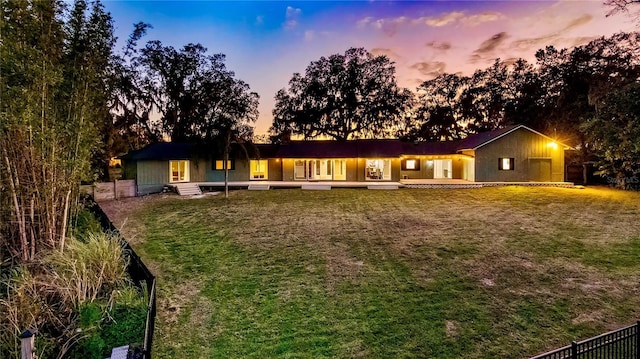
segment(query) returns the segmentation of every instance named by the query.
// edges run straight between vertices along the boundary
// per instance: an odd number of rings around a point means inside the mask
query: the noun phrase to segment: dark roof
[[[168,142],[161,142],[157,143],[151,144],[141,149],[130,152],[120,157],[121,159],[128,160],[169,160],[190,159],[192,156],[192,151],[193,145],[188,143]]]
[[[213,148],[209,149],[204,145],[200,146],[195,144],[174,142],[162,142],[151,144],[141,149],[133,151],[118,158],[126,160],[173,160],[190,159],[198,156],[204,157],[208,154],[218,157],[223,152],[218,148]],[[276,157],[277,146],[269,144],[259,144],[247,145],[244,150],[238,144],[232,144],[230,153],[232,157],[239,157],[243,156],[245,151],[252,158],[263,158]]]
[[[231,157],[237,158],[244,157],[244,151],[251,158],[379,158],[398,157],[402,155],[438,155],[455,154],[464,149],[475,149],[520,128],[526,129],[538,134],[543,135],[524,126],[509,126],[496,130],[473,135],[461,140],[437,142],[414,142],[395,139],[365,139],[345,141],[318,140],[304,141],[292,141],[286,144],[277,145],[269,144],[260,144],[246,145],[243,150],[238,144],[232,144]],[[134,151],[120,158],[127,160],[167,160],[188,159],[196,157],[196,153],[209,153],[214,157],[219,157],[221,153],[220,149],[214,149],[207,151],[192,144],[184,143],[163,142],[150,145],[140,150]]]
[[[478,147],[502,136],[514,130],[519,127],[525,127],[520,125],[513,125],[491,131],[471,135],[460,141],[457,150],[467,149],[474,149]]]

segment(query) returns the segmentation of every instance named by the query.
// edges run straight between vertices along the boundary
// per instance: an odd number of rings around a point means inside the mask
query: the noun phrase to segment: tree
[[[640,0],[605,0],[604,4],[610,7],[611,9],[607,15],[610,16],[620,12],[624,12],[631,16],[635,16],[636,20],[640,20]]]
[[[598,156],[599,174],[607,177],[609,183],[624,189],[640,189],[640,84],[634,83],[609,94],[603,99],[595,116],[585,122],[582,126],[594,151]]]
[[[161,140],[154,129],[155,125],[150,116],[153,110],[153,102],[150,94],[143,90],[143,74],[138,65],[136,60],[139,55],[137,44],[152,25],[140,22],[134,25],[134,29],[127,41],[121,56],[114,56],[112,80],[113,97],[111,103],[111,112],[113,117],[112,126],[112,131],[109,135],[110,149],[113,154],[124,153],[141,148],[149,144]]]
[[[468,86],[464,88],[459,98],[459,103],[461,116],[467,124],[465,131],[468,133],[475,133],[493,130],[504,125],[505,111],[506,104],[509,93],[509,73],[506,65],[497,59],[492,66],[484,70],[477,70],[471,78]]]
[[[289,88],[278,91],[275,97],[274,121],[271,130],[274,135],[289,133],[300,135],[306,138],[325,136],[342,141],[355,138],[389,136],[394,135],[401,123],[401,119],[411,95],[410,91],[397,87],[394,64],[385,56],[374,56],[362,48],[351,48],[343,54],[335,54],[312,62],[307,68],[304,76],[296,72],[289,82]]]
[[[228,182],[229,172],[228,163],[232,143],[236,143],[246,152],[245,143],[250,143],[253,136],[253,129],[252,124],[258,119],[258,105],[259,97],[257,93],[250,91],[249,85],[242,81],[234,78],[233,72],[223,71],[215,75],[218,81],[214,82],[208,82],[202,90],[206,94],[203,100],[213,105],[200,115],[207,120],[202,123],[202,130],[205,143],[222,143],[223,151],[223,166],[225,173],[225,199],[229,196]]]
[[[0,157],[0,186],[7,190],[1,191],[0,232],[11,256],[22,261],[32,261],[42,249],[64,250],[70,215],[74,212],[79,183],[83,179],[92,179],[90,159],[98,144],[98,129],[105,113],[105,99],[109,96],[104,86],[113,39],[110,18],[98,2],[92,7],[91,16],[87,19],[87,5],[83,0],[76,1],[66,23],[63,4],[58,1],[8,1],[2,2],[0,28],[3,38],[0,48]]]
[[[469,87],[470,78],[453,74],[444,74],[423,83],[418,87],[418,95],[415,116],[410,119],[413,123],[403,135],[404,138],[415,140],[435,141],[452,140],[463,138],[466,134],[465,129],[467,123],[463,119],[460,103],[460,96]]]
[[[178,51],[170,46],[164,46],[160,41],[150,41],[140,50],[135,50],[135,44],[147,27],[139,23],[128,45],[128,53],[132,55],[128,66],[123,66],[128,73],[122,80],[122,99],[120,105],[123,110],[123,119],[131,119],[143,123],[142,130],[154,142],[164,137],[168,137],[173,141],[187,141],[199,143],[203,153],[208,151],[213,147],[220,147],[224,157],[225,181],[225,196],[228,197],[228,168],[226,167],[232,141],[242,145],[251,141],[253,130],[251,124],[257,120],[259,96],[243,81],[235,78],[235,73],[226,69],[224,54],[207,55],[207,49],[199,44],[188,44]],[[153,110],[159,112],[160,120],[152,121],[149,115]]]
[[[505,98],[503,123],[507,125],[524,124],[532,128],[543,129],[544,125],[546,109],[543,101],[545,94],[545,90],[538,71],[533,65],[522,59],[518,59],[509,70],[509,74],[506,99]]]

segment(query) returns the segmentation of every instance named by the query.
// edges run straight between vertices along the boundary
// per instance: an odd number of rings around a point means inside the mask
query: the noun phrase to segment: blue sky
[[[227,67],[260,94],[260,117],[256,125],[256,133],[265,133],[272,122],[273,97],[278,90],[285,87],[294,72],[302,72],[310,62],[334,53],[342,53],[350,47],[364,47],[375,54],[385,54],[395,61],[399,84],[414,90],[418,84],[443,72],[470,74],[476,69],[488,66],[497,58],[505,60],[522,57],[533,62],[536,49],[551,45],[562,48],[583,44],[598,36],[607,36],[616,32],[638,30],[635,24],[623,15],[605,17],[608,10],[600,1],[305,1],[105,1],[105,7],[113,16],[120,45],[128,36],[134,23],[142,21],[154,26],[142,41],[157,40],[177,48],[189,43],[201,43],[212,53],[227,54]]]

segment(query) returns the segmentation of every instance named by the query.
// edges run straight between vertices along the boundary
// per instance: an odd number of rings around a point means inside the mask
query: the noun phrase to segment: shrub
[[[0,296],[0,345],[0,357],[5,358],[20,357],[20,342],[19,335],[25,330],[31,328],[58,327],[69,313],[60,307],[57,312],[54,306],[47,302],[48,294],[41,276],[32,274],[28,267],[15,267],[3,276],[1,280],[4,290]],[[47,335],[41,335],[37,338],[40,345],[39,352],[52,350],[52,339]]]
[[[101,353],[107,349],[114,342],[101,332],[113,326],[106,318],[116,318],[117,314],[110,314],[122,302],[132,305],[135,289],[123,289],[130,285],[126,271],[125,254],[118,237],[101,233],[87,232],[82,241],[70,237],[64,253],[57,251],[51,252],[41,261],[6,271],[0,279],[0,353],[0,358],[19,358],[20,345],[19,334],[26,329],[37,329],[36,346],[39,357],[45,358],[65,355],[66,349],[77,347],[80,342],[83,346],[84,358],[103,357]],[[146,310],[133,306],[133,318],[137,318],[138,312]],[[128,330],[133,324],[115,328],[120,331]],[[120,333],[119,337],[115,334],[109,334],[119,340],[128,333]],[[124,318],[117,323],[126,324],[128,319]],[[144,304],[144,296],[138,295],[138,299]],[[144,329],[144,318],[139,325]],[[123,309],[122,313],[127,313],[128,309]],[[129,293],[122,297],[120,293]],[[82,329],[76,332],[78,326]]]
[[[85,336],[69,354],[67,358],[101,358],[109,355],[113,347],[125,345],[135,345],[142,342],[144,338],[144,332],[147,309],[145,298],[133,287],[126,287],[113,292],[112,300],[108,303],[99,304],[95,302],[83,304],[80,309],[80,328]]]
[[[84,240],[89,234],[94,233],[102,233],[101,223],[96,219],[94,215],[89,209],[85,208],[80,208],[74,218],[73,234],[76,238]]]
[[[119,240],[116,236],[100,233],[90,233],[85,237],[85,242],[70,238],[64,253],[55,252],[50,256],[48,261],[52,267],[52,285],[55,291],[59,292],[64,300],[71,302],[73,308],[79,308],[82,303],[94,301],[99,297],[108,297],[111,291],[121,286],[126,280],[126,263],[123,249]]]

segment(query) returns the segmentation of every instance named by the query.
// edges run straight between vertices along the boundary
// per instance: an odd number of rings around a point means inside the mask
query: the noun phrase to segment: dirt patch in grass
[[[139,210],[143,209],[147,206],[152,206],[161,201],[177,197],[171,194],[155,194],[147,196],[127,198],[100,202],[99,205],[112,222],[121,232],[129,242],[133,245],[144,239],[144,224],[135,220],[130,220]]]

